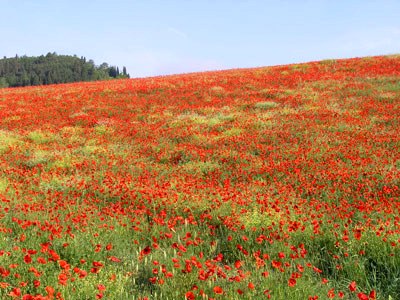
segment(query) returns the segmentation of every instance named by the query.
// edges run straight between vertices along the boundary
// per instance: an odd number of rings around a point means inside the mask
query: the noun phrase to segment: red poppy
[[[63,286],[67,285],[68,278],[67,274],[63,273],[60,273],[58,277],[58,281],[60,285],[65,285]]]
[[[187,300],[191,300],[195,299],[195,295],[192,291],[188,291],[187,293],[186,291],[185,297]]]
[[[103,267],[103,263],[95,261],[92,262],[93,267]]]
[[[329,299],[333,299],[335,297],[335,293],[333,288],[329,290],[327,294],[327,295]]]
[[[269,276],[269,272],[268,271],[264,271],[263,273],[262,271],[262,276],[267,278]]]
[[[19,297],[21,294],[21,289],[19,288],[13,288],[12,290],[8,295],[12,297]]]
[[[296,283],[296,279],[292,278],[291,277],[288,281],[288,285],[291,287],[294,287],[295,286],[297,282]]]
[[[353,283],[352,281],[348,287],[351,292],[355,292],[357,288],[356,286],[356,282],[354,280]]]
[[[368,300],[369,299],[368,295],[365,294],[361,292],[357,294],[358,299],[361,300]]]
[[[47,287],[45,289],[47,293],[49,298],[52,299],[55,291],[53,287],[49,286],[45,286]]]
[[[237,262],[236,260],[235,264],[234,262],[235,268],[239,269],[242,265],[242,262],[238,260]]]
[[[122,261],[118,258],[114,256],[112,256],[108,257],[109,260],[115,262],[120,262]]]
[[[70,269],[70,265],[64,260],[59,260],[58,262],[60,267],[65,270],[69,270]]]
[[[35,288],[39,287],[41,284],[42,283],[38,280],[34,280],[33,283]]]
[[[369,299],[376,299],[376,292],[377,291],[373,290],[369,293]]]
[[[281,267],[282,265],[283,264],[279,261],[277,261],[273,260],[271,264],[272,266],[273,267],[277,269]]]
[[[24,261],[25,263],[30,264],[32,261],[32,259],[30,255],[28,254],[24,256]]]
[[[106,287],[102,284],[98,284],[97,287],[98,290],[101,291],[105,291],[106,289]]]
[[[214,293],[217,294],[223,294],[224,291],[223,290],[220,286],[215,286],[213,289]]]
[[[140,256],[144,256],[150,254],[151,252],[151,248],[148,246],[147,246],[140,252]]]

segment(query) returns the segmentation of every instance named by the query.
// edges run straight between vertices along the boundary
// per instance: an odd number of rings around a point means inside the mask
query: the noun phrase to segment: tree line
[[[85,81],[103,80],[115,78],[129,78],[130,76],[124,66],[121,73],[117,66],[110,66],[105,62],[97,67],[92,59],[87,61],[85,57],[81,57],[66,55],[58,55],[54,52],[46,55],[42,55],[38,57],[17,56],[10,58],[5,57],[0,60],[0,87],[15,87],[54,84],[63,83]]]

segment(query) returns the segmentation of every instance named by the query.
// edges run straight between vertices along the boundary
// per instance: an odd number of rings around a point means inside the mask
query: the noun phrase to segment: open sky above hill
[[[182,0],[148,0],[144,1],[113,0],[89,0],[85,1],[71,0],[0,0],[1,8],[0,29],[0,55],[10,57],[17,55],[40,55],[49,52],[84,56],[100,64],[104,61],[114,65],[126,66],[131,77],[139,77],[199,71],[284,64],[332,58],[340,58],[400,53],[400,1],[378,0],[327,1],[297,0],[270,1],[266,0],[207,0],[202,1]]]

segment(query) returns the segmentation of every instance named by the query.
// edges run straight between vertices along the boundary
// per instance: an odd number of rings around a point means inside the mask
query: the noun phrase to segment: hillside
[[[0,90],[0,274],[0,298],[10,299],[25,295],[67,299],[280,299],[400,299],[400,125],[400,56],[381,56],[249,69],[242,69],[138,79],[63,84],[44,87],[6,88]]]
[[[85,57],[78,58],[77,56],[59,55],[55,53],[48,53],[46,56],[42,55],[38,57],[18,56],[0,59],[0,88],[5,87],[16,87],[44,85],[85,81],[104,80],[114,78],[130,78],[124,66],[121,73],[118,67],[110,66],[106,63],[102,63],[100,66],[96,66],[93,60],[86,61]]]

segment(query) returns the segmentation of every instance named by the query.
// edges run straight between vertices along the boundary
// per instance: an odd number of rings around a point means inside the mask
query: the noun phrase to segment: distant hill
[[[54,52],[46,55],[42,55],[38,57],[18,56],[11,58],[4,57],[3,59],[0,59],[0,87],[14,87],[53,84],[86,81],[103,80],[115,78],[130,78],[124,66],[121,73],[117,66],[109,66],[108,63],[103,63],[99,66],[96,66],[93,60],[87,61],[85,57],[81,57],[65,55],[58,55]]]

